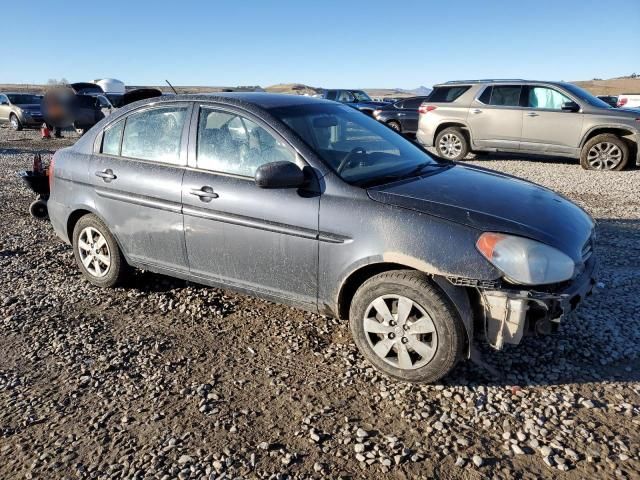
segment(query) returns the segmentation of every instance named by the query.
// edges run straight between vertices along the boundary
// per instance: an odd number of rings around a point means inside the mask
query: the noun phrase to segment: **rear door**
[[[277,161],[289,161],[304,167],[304,162],[284,140],[263,121],[245,111],[225,106],[201,105],[199,112],[194,111],[190,140],[189,165],[183,184],[183,208],[186,244],[191,274],[216,283],[254,292],[280,300],[305,305],[313,309],[317,307],[318,235],[319,196],[297,189],[262,189],[255,184],[254,173],[261,164]]]
[[[487,86],[472,103],[468,113],[467,122],[471,129],[475,146],[510,150],[518,150],[520,145],[520,139],[522,132],[522,109],[520,101],[522,85],[499,85]]]
[[[181,196],[183,178],[187,157],[188,122],[192,107],[191,103],[181,102],[137,110],[107,128],[102,135],[100,151],[92,156],[89,173],[95,189],[95,203],[97,211],[117,238],[128,258],[132,261],[161,268],[169,271],[188,272],[188,264],[185,251]]]
[[[403,133],[415,133],[417,130],[419,117],[418,108],[424,100],[424,98],[410,98],[402,102],[402,108],[398,115],[401,122]]]
[[[562,106],[564,102],[575,101],[557,89],[541,85],[530,85],[524,87],[524,100],[526,107],[522,113],[522,120],[523,124],[521,149],[531,151],[545,153],[574,153],[578,147],[581,138],[584,116],[582,112],[563,111]]]

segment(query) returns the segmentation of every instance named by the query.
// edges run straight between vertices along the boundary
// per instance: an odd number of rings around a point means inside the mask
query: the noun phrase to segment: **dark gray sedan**
[[[462,358],[474,357],[475,340],[487,341],[496,348],[519,343],[525,333],[547,334],[592,291],[595,261],[592,251],[594,222],[582,209],[551,191],[519,179],[480,168],[439,161],[372,118],[348,106],[315,98],[257,93],[181,96],[141,101],[121,109],[100,122],[73,146],[56,153],[51,170],[50,218],[57,234],[72,246],[80,271],[96,286],[111,287],[123,282],[132,266],[206,284],[225,287],[348,320],[356,345],[373,365],[394,378],[417,383],[439,380]]]

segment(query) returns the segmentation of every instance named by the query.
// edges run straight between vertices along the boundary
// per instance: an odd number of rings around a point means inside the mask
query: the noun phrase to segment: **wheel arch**
[[[613,134],[623,139],[632,144],[636,144],[634,138],[637,134],[631,128],[624,126],[610,125],[612,126],[600,126],[590,129],[583,137],[580,143],[581,150],[589,140],[598,135],[605,134]]]
[[[436,146],[436,140],[438,136],[441,132],[447,128],[459,128],[465,136],[470,148],[472,144],[472,139],[471,132],[468,126],[464,123],[460,121],[448,121],[440,124],[436,129],[434,133],[433,140],[433,145]]]
[[[81,206],[72,210],[67,219],[66,226],[66,231],[70,244],[73,245],[73,233],[75,226],[80,219],[88,214],[92,214],[99,218],[101,222],[105,224],[114,238],[122,254],[128,262],[127,253],[122,247],[122,243],[115,232],[109,228],[108,224],[100,214],[94,210],[86,206]]]

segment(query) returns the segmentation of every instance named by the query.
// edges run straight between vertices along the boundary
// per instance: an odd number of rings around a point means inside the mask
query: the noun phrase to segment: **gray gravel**
[[[497,379],[471,363],[462,364],[441,385],[415,386],[391,381],[375,372],[354,349],[345,323],[237,294],[140,272],[126,289],[100,290],[85,283],[76,270],[70,249],[57,240],[48,224],[30,218],[27,209],[33,197],[20,183],[14,173],[29,166],[32,151],[54,149],[72,142],[73,138],[44,142],[32,131],[16,134],[0,127],[0,478],[379,478],[556,478],[637,478],[640,474],[640,295],[640,170],[598,174],[581,170],[575,161],[497,156],[471,162],[519,176],[556,189],[588,210],[598,221],[599,289],[555,337],[527,338],[524,344],[498,353],[483,348],[484,359],[503,374]]]

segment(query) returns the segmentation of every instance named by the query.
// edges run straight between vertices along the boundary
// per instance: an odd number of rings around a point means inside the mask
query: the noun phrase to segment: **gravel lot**
[[[601,261],[599,289],[555,337],[527,338],[524,345],[496,353],[484,348],[485,360],[502,373],[497,378],[467,361],[438,386],[415,386],[389,381],[366,364],[351,343],[346,323],[237,294],[140,272],[127,289],[100,290],[83,281],[74,264],[71,250],[57,239],[47,223],[32,219],[27,212],[34,195],[22,186],[14,172],[29,167],[33,150],[52,150],[73,142],[73,137],[42,142],[35,131],[16,133],[0,127],[0,478],[366,478],[637,478],[640,474],[640,201],[640,169],[615,173],[585,172],[572,160],[493,156],[471,162],[513,174],[556,189],[586,208],[599,222],[597,253]]]

